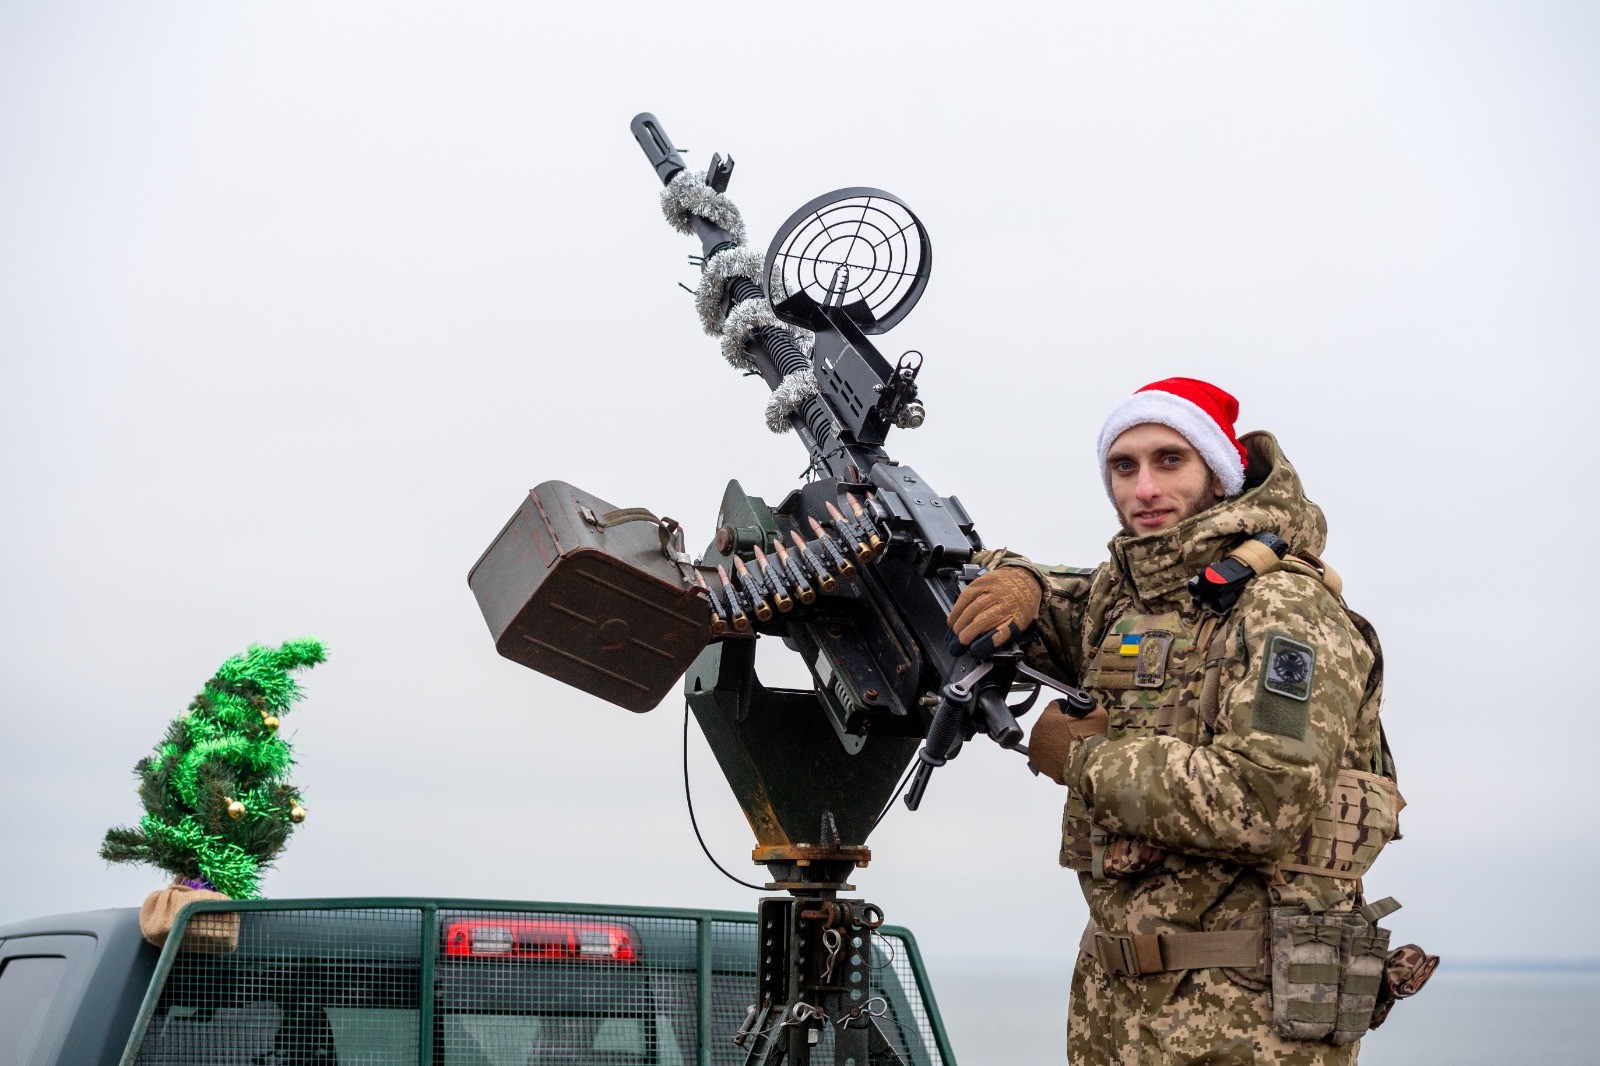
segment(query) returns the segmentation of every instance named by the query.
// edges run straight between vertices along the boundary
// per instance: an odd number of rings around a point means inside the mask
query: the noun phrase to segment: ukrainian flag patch
[[[1128,634],[1122,636],[1119,654],[1123,656],[1137,656],[1140,651],[1140,647],[1145,634]]]

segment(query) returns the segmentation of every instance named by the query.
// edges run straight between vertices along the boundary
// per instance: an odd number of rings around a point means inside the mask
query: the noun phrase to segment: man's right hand
[[[984,659],[1020,635],[1038,620],[1044,591],[1043,582],[1027,568],[1020,566],[1003,566],[980,575],[961,592],[947,621],[954,636],[950,648],[952,654],[970,653],[974,659]]]

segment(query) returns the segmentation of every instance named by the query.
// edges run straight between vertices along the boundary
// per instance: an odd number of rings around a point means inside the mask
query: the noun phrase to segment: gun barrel
[[[669,184],[676,175],[687,168],[679,149],[674,146],[656,117],[650,113],[641,113],[632,120],[631,131],[664,185]],[[702,254],[709,256],[718,248],[735,243],[732,234],[697,214],[689,213],[689,223],[702,245]]]
[[[655,116],[647,112],[635,115],[629,127],[663,184],[667,183],[680,171],[686,169],[686,164]]]

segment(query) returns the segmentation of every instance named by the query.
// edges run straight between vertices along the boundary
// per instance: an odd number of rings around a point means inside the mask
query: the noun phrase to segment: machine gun
[[[753,631],[779,636],[805,658],[816,681],[816,694],[846,749],[869,737],[926,737],[904,802],[916,810],[932,773],[980,729],[1003,747],[1023,749],[1016,716],[1030,708],[1042,685],[1059,689],[1076,703],[1087,697],[1027,668],[1016,651],[1002,651],[981,662],[950,649],[946,618],[961,588],[980,572],[969,561],[983,545],[959,499],[939,495],[914,469],[891,458],[883,446],[891,427],[917,428],[927,416],[916,387],[923,356],[907,351],[892,367],[869,340],[902,321],[921,297],[932,271],[931,243],[919,220],[897,196],[872,188],[846,188],[817,197],[790,215],[760,260],[744,249],[742,224],[725,194],[734,163],[715,155],[706,175],[692,174],[653,114],[635,117],[631,130],[667,190],[668,218],[700,239],[703,280],[698,299],[702,319],[721,334],[730,363],[758,374],[773,392],[766,419],[774,431],[792,430],[808,451],[810,481],[773,509],[732,483],[725,495],[717,539],[703,557],[740,575],[709,596],[726,626],[735,626],[734,609],[756,614]],[[812,577],[824,579],[835,569],[834,588],[801,611],[791,606]],[[1021,677],[1033,685],[1027,702],[1008,707],[1005,697]],[[783,548],[787,537],[797,552],[769,567],[763,543]]]
[[[983,545],[965,509],[883,448],[891,428],[916,428],[926,416],[917,381],[923,357],[912,350],[891,364],[870,341],[904,319],[928,285],[932,247],[919,220],[897,196],[872,188],[846,188],[815,198],[790,216],[763,256],[746,246],[744,223],[726,193],[734,162],[713,156],[705,173],[691,172],[653,114],[640,114],[631,129],[663,185],[667,220],[701,242],[697,311],[730,363],[769,386],[768,427],[794,433],[808,452],[807,480],[774,507],[730,481],[723,497],[715,538],[697,561],[684,554],[678,524],[638,509],[618,509],[558,482],[539,486],[469,577],[502,654],[636,711],[650,709],[686,666],[685,695],[758,840],[753,856],[790,895],[761,901],[764,951],[758,1001],[737,1038],[752,1065],[788,1059],[802,1066],[831,1021],[836,1061],[904,1062],[861,998],[880,910],[862,901],[838,899],[851,871],[871,859],[865,842],[912,767],[904,803],[917,810],[932,773],[980,731],[1004,747],[1026,752],[1018,720],[1046,686],[1059,690],[1079,714],[1093,706],[1087,694],[1035,672],[1010,648],[980,661],[952,645],[946,619],[960,590],[982,571],[971,562]],[[811,691],[768,688],[755,675],[755,637],[778,638],[803,657],[815,682]],[[1016,689],[1028,690],[1021,703],[1006,702]]]

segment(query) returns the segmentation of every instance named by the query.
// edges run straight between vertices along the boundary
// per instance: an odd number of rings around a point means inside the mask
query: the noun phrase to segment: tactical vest
[[[1108,712],[1108,739],[1142,735],[1169,736],[1197,746],[1212,742],[1224,673],[1227,617],[1193,608],[1186,612],[1136,613],[1127,594],[1110,588],[1110,571],[1101,570],[1089,595],[1089,607],[1107,603],[1101,638],[1088,651],[1081,682]],[[1398,836],[1398,814],[1404,803],[1396,786],[1393,761],[1379,723],[1372,757],[1364,766],[1340,767],[1330,796],[1303,837],[1266,870],[1271,876],[1297,872],[1344,880],[1360,879],[1388,841]],[[1101,878],[1134,877],[1162,866],[1180,870],[1187,859],[1143,841],[1106,832],[1094,825],[1079,794],[1072,792],[1064,813],[1061,865]],[[1258,575],[1281,567],[1319,580],[1332,594],[1373,652],[1374,659],[1356,721],[1375,720],[1382,692],[1382,651],[1372,626],[1343,603],[1338,575],[1318,561],[1294,557],[1266,566],[1257,555],[1247,559]]]

